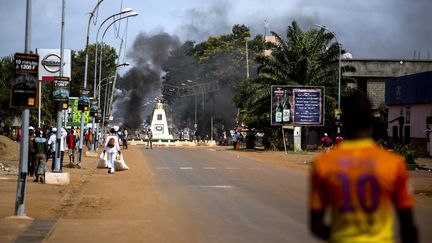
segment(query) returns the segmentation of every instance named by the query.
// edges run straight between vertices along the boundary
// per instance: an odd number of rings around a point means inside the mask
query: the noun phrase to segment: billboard
[[[303,126],[324,126],[324,109],[325,111],[324,100],[325,88],[320,86],[316,87],[302,86],[272,85],[271,90],[271,125],[278,126],[286,125]]]
[[[80,126],[81,118],[81,111],[78,110],[78,104],[79,98],[77,97],[69,97],[68,119],[67,126],[76,126],[74,127]],[[84,114],[84,125],[87,124],[92,123],[92,118],[89,111],[85,111]]]
[[[27,108],[33,108],[37,106],[37,101],[38,80],[37,82],[38,74],[38,58],[39,58],[37,54],[16,53],[14,57],[14,62],[15,67],[14,74],[14,78],[12,82],[10,96],[11,94],[10,102],[11,106]]]
[[[39,75],[38,79],[43,81],[43,77],[49,77],[60,76],[60,49],[45,49],[37,48],[37,52],[39,56]],[[67,77],[71,80],[71,49],[64,49],[63,70],[63,77]]]

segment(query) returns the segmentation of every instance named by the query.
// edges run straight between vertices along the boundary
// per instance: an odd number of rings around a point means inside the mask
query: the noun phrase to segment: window
[[[405,110],[405,122],[406,124],[410,124],[410,117],[411,113],[410,106],[407,106]]]
[[[162,114],[158,114],[157,116],[157,120],[162,120]]]

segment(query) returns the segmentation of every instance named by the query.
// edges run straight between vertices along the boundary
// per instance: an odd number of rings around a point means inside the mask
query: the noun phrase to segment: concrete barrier
[[[53,172],[46,172],[45,175],[45,182],[46,184],[57,185],[68,185],[70,182],[70,173],[68,172],[59,173]]]

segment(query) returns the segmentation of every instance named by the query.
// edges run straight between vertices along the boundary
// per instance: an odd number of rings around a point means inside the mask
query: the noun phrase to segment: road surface
[[[199,231],[203,232],[206,242],[317,242],[308,231],[307,222],[306,192],[308,185],[307,178],[303,172],[288,170],[284,168],[266,164],[242,157],[236,154],[219,149],[199,148],[186,149],[178,148],[154,149],[145,151],[146,158],[155,176],[156,189],[160,193],[162,200],[178,210],[200,226]]]
[[[170,148],[146,149],[140,146],[132,147],[122,152],[131,170],[108,174],[106,169],[96,169],[97,160],[88,158],[81,169],[64,169],[71,173],[71,184],[67,186],[55,186],[28,182],[26,212],[34,221],[16,221],[4,218],[12,213],[16,191],[16,176],[2,176],[0,182],[0,242],[99,242],[148,242],[167,243],[222,242],[226,243],[257,242],[320,242],[309,233],[307,223],[308,166],[302,162],[312,159],[304,155],[293,154],[280,156],[269,152],[261,153],[232,151],[220,147]],[[415,210],[421,238],[421,242],[432,242],[432,233],[429,226],[432,225],[432,204],[429,195],[416,195],[417,202]],[[281,166],[280,161],[284,158],[289,158],[290,167]],[[427,172],[415,172],[417,181],[425,177]]]

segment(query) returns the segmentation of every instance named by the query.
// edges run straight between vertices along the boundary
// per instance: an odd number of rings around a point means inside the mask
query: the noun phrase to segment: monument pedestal
[[[153,118],[151,124],[151,128],[153,135],[153,139],[158,140],[172,140],[173,136],[169,134],[169,132],[166,115],[163,105],[164,104],[160,102],[162,101],[158,101],[155,106],[155,109],[153,113]]]

